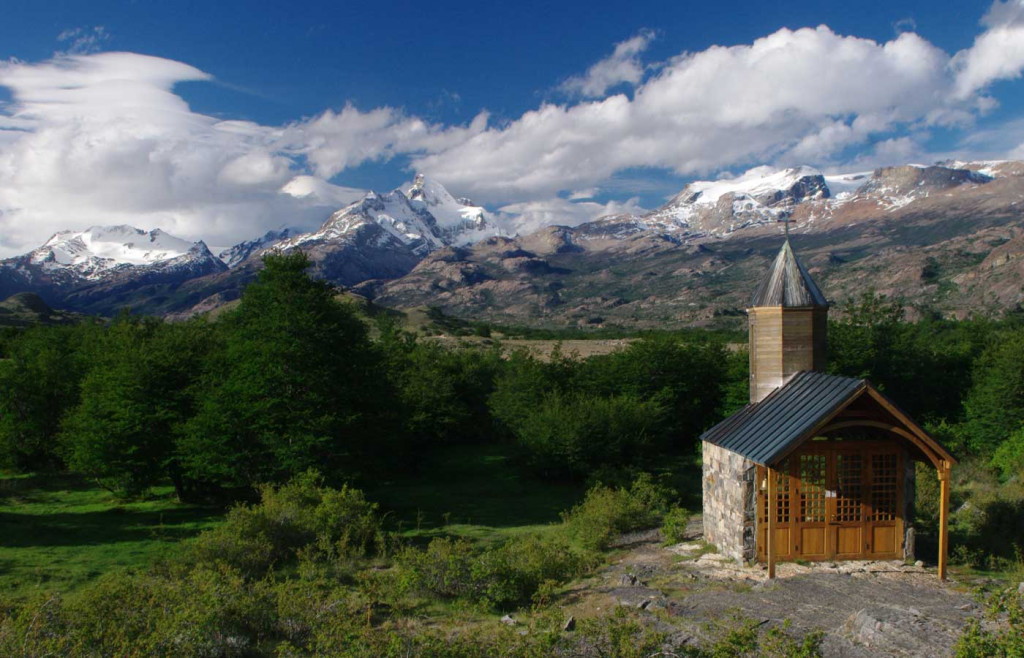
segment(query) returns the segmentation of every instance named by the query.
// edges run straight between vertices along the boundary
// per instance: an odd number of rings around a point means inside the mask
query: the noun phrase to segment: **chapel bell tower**
[[[801,371],[824,371],[826,364],[826,338],[828,303],[818,287],[796,257],[790,243],[787,229],[786,238],[768,273],[754,295],[749,310],[750,402],[757,403],[788,381],[790,377]]]

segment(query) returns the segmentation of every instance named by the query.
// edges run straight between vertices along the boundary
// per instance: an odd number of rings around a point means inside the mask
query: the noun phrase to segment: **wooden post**
[[[776,574],[775,564],[776,558],[775,535],[775,527],[777,484],[774,469],[766,466],[767,488],[767,518],[766,547],[768,571],[768,579],[774,579]]]
[[[950,491],[950,463],[945,460],[941,460],[938,476],[940,483],[940,511],[938,561],[938,575],[941,580],[945,580],[947,574],[948,548],[948,514]]]

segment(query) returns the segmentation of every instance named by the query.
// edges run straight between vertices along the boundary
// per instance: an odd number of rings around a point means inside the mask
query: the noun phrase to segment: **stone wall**
[[[754,484],[751,477],[754,463],[738,454],[704,441],[702,446],[703,462],[703,515],[704,539],[717,547],[719,553],[740,561],[752,558],[753,539],[753,527],[747,509],[752,498]]]

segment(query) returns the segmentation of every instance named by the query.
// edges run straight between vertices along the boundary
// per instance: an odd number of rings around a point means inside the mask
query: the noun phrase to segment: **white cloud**
[[[383,107],[364,113],[350,105],[337,112],[328,110],[314,118],[291,124],[285,128],[279,141],[281,147],[306,157],[314,172],[324,178],[330,178],[344,170],[368,161],[385,160],[399,154],[439,152],[465,141],[470,137],[483,131],[487,124],[488,114],[482,111],[467,127],[446,127],[429,124],[419,118],[407,116],[395,108]]]
[[[612,201],[604,204],[590,201],[578,202],[556,197],[548,199],[509,204],[501,208],[499,212],[505,216],[502,222],[504,230],[510,234],[527,234],[543,227],[552,225],[575,226],[607,215],[630,214],[639,215],[647,212],[640,204],[638,198],[632,198],[624,202]]]
[[[66,47],[62,54],[70,55],[96,52],[110,39],[110,35],[104,26],[95,26],[93,27],[80,27],[64,30],[57,37],[58,42],[65,43]]]
[[[1006,2],[996,0],[981,21],[986,30],[977,37],[971,48],[957,54],[950,63],[956,74],[956,91],[959,98],[968,98],[996,80],[1018,78],[1024,65],[1024,0],[1010,0]]]
[[[825,164],[851,148],[869,150],[871,142],[895,139],[933,127],[966,128],[995,104],[994,100],[976,92],[993,79],[1017,76],[1024,65],[1024,32],[1018,32],[1024,0],[994,4],[985,18],[986,31],[969,50],[951,56],[916,34],[904,31],[886,43],[836,33],[825,26],[795,30],[783,29],[746,45],[728,47],[714,46],[704,51],[679,55],[636,89],[632,99],[622,95],[574,104],[546,104],[503,126],[492,126],[450,149],[414,158],[414,166],[478,198],[513,202],[601,184],[618,171],[638,167],[666,168],[684,176],[706,175],[724,168],[769,162],[776,164]],[[999,45],[997,58],[990,52],[993,39]]]
[[[158,226],[181,237],[206,240],[212,244],[233,244],[281,224],[315,227],[331,211],[358,198],[364,191],[329,184],[325,179],[351,166],[400,153],[430,153],[466,138],[486,125],[485,113],[468,126],[448,128],[433,126],[388,107],[364,113],[350,107],[278,128],[244,121],[224,121],[194,112],[172,89],[178,82],[211,80],[208,74],[183,63],[131,53],[108,52],[88,55],[59,55],[50,61],[34,64],[12,61],[0,64],[0,85],[11,89],[13,100],[0,109],[0,255],[11,255],[33,249],[58,230],[98,224],[126,223],[146,228]],[[65,35],[65,41],[78,38],[76,32]]]
[[[623,83],[635,85],[641,81],[645,70],[639,55],[646,50],[655,35],[652,30],[643,30],[634,36],[616,45],[612,54],[591,66],[583,75],[570,77],[559,86],[561,90],[570,94],[590,98],[601,97],[611,88]]]
[[[13,100],[0,108],[0,254],[8,255],[36,247],[54,231],[97,223],[128,223],[144,228],[159,227],[183,237],[227,245],[281,225],[312,225],[361,192],[328,183],[333,176],[364,163],[408,156],[413,167],[437,179],[456,193],[502,209],[533,226],[547,222],[576,223],[637,206],[634,200],[616,208],[586,200],[599,189],[622,191],[622,181],[640,179],[650,167],[692,177],[756,164],[834,166],[844,159],[863,162],[923,155],[931,128],[968,129],[997,102],[986,90],[994,81],[1018,77],[1024,65],[1024,0],[993,3],[982,21],[983,31],[969,49],[950,55],[911,31],[884,42],[837,34],[827,27],[780,30],[747,44],[681,54],[653,70],[640,60],[654,35],[645,31],[615,46],[614,53],[562,87],[591,99],[563,104],[546,103],[510,121],[494,122],[482,111],[467,125],[434,124],[390,106],[362,111],[350,105],[278,127],[218,118],[195,113],[173,89],[179,82],[211,80],[210,75],[184,63],[130,53],[71,54],[40,63],[0,62],[0,85],[10,89]],[[95,31],[68,32],[62,42],[87,49]],[[603,95],[622,82],[635,86],[632,94]]]

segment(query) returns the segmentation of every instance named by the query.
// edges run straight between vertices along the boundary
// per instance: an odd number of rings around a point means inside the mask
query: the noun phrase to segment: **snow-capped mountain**
[[[819,171],[809,167],[798,167],[777,171],[764,167],[751,170],[736,178],[714,181],[696,181],[689,184],[666,205],[643,218],[646,227],[700,234],[721,234],[752,226],[772,223],[790,215],[794,206],[805,201],[828,199],[831,193],[824,177]]]
[[[257,238],[242,242],[220,252],[217,257],[229,267],[237,265],[255,253],[264,251],[302,232],[292,227],[287,227],[277,230],[272,230]]]
[[[499,226],[515,234],[515,225],[508,216],[490,213],[466,199],[458,199],[437,182],[419,175],[408,187],[381,194],[372,192],[336,211],[317,230],[304,233],[293,228],[272,231],[213,256],[203,242],[189,243],[158,230],[144,231],[127,226],[93,227],[85,231],[63,231],[29,254],[0,261],[0,298],[19,292],[35,292],[56,307],[107,313],[127,305],[146,312],[188,313],[187,308],[206,309],[236,298],[262,267],[261,257],[269,250],[303,250],[312,262],[314,275],[341,286],[359,286],[370,297],[389,289],[399,303],[432,303],[438,271],[445,273],[442,288],[463,289],[473,298],[476,284],[496,286],[479,299],[511,295],[507,276],[528,278],[563,271],[543,259],[604,258],[614,261],[675,250],[696,257],[713,253],[723,242],[762,237],[781,229],[776,222],[787,218],[797,233],[852,229],[850,235],[873,231],[878,222],[929,221],[933,218],[1013,213],[1024,181],[1024,162],[948,162],[933,166],[908,165],[863,172],[825,174],[808,166],[779,170],[762,167],[728,179],[691,182],[660,209],[640,215],[616,215],[575,226],[549,226],[528,235],[505,235]],[[694,270],[702,276],[725,264],[708,255],[709,262]],[[516,280],[515,290],[534,290],[533,282]],[[681,277],[691,271],[690,266],[673,269]],[[594,270],[609,278],[606,267]]]
[[[211,253],[204,242],[188,242],[158,229],[147,231],[124,225],[94,226],[82,231],[63,231],[56,234],[40,247],[26,254],[0,261],[0,294],[8,295],[18,292],[35,292],[52,301],[73,294],[88,297],[91,290],[109,292],[111,286],[129,286],[145,283],[176,284],[186,280],[225,270],[226,266]]]
[[[1001,171],[1009,172],[1004,163],[988,163],[984,166],[961,163],[946,163],[934,166],[914,165],[880,168],[872,171],[823,175],[819,170],[804,166],[780,170],[763,167],[753,169],[735,178],[692,182],[661,208],[641,216],[621,215],[601,218],[578,227],[576,231],[581,239],[621,239],[646,231],[657,231],[678,240],[702,237],[724,237],[740,230],[770,225],[789,218],[798,226],[824,221],[856,209],[857,216],[880,211],[894,211],[915,201],[959,187],[981,185],[991,181]]]
[[[438,235],[446,244],[459,246],[477,241],[483,238],[495,235],[499,232],[483,207],[475,205],[469,199],[453,197],[445,187],[421,174],[417,174],[412,185],[405,193],[414,208],[425,210],[434,217]]]
[[[376,246],[392,245],[420,256],[442,247],[468,244],[500,232],[486,210],[466,199],[457,199],[440,183],[418,174],[406,191],[400,188],[383,194],[373,192],[335,212],[318,230],[305,233],[292,229],[270,232],[259,238],[241,243],[220,253],[220,257],[231,268],[251,257],[258,258],[269,249],[288,250],[296,248],[306,249],[314,245],[322,248],[333,243],[346,249],[354,241],[365,243],[369,241],[369,233],[373,233]]]
[[[147,266],[178,258],[189,253],[197,245],[170,235],[159,229],[146,231],[125,225],[111,226],[94,226],[81,231],[63,231],[56,234],[42,246],[26,255],[28,263],[38,266],[47,271],[62,270],[75,272],[84,279],[97,280],[109,270],[123,266]]]

